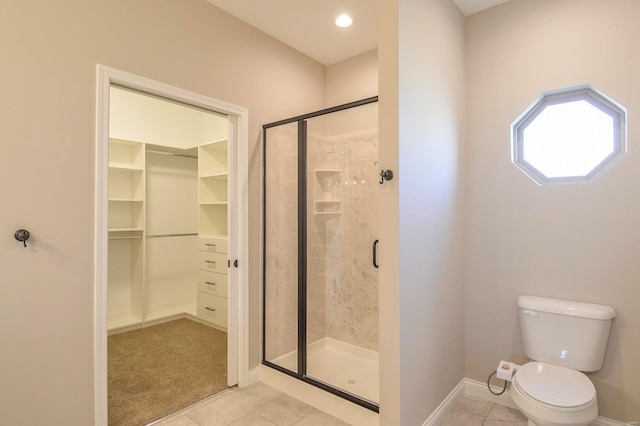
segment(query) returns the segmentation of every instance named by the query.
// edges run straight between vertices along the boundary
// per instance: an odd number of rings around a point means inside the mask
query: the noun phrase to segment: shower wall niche
[[[315,215],[330,214],[340,214],[341,200],[340,192],[341,186],[341,169],[314,169],[314,209],[313,211]]]
[[[265,149],[264,276],[264,340],[263,363],[337,394],[376,411],[378,396],[378,276],[372,257],[372,247],[377,238],[378,208],[377,193],[379,185],[377,112],[377,98],[359,102],[264,126]]]

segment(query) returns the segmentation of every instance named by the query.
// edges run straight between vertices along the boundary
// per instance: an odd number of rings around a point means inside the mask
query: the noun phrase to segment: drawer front
[[[214,272],[228,274],[227,259],[228,261],[227,254],[223,253],[219,253],[198,251],[198,269]]]
[[[223,297],[227,297],[228,291],[228,275],[219,273],[200,270],[198,270],[198,282],[197,286],[199,291]]]
[[[228,299],[198,291],[197,304],[198,318],[225,328],[227,327],[227,300]]]
[[[213,252],[224,253],[228,253],[228,240],[229,239],[225,238],[198,237],[198,250]]]

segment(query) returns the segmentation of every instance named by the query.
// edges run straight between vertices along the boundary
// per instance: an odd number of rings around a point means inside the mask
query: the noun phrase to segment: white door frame
[[[96,119],[95,164],[94,293],[94,342],[95,426],[107,426],[107,273],[108,233],[108,154],[109,128],[109,87],[114,84],[202,108],[226,114],[230,117],[230,136],[236,140],[236,184],[231,187],[237,206],[236,229],[230,229],[230,241],[236,239],[235,251],[231,245],[229,253],[231,259],[238,259],[238,269],[234,268],[237,275],[237,292],[229,291],[229,346],[237,348],[237,358],[229,360],[236,365],[238,386],[243,387],[249,384],[248,276],[248,110],[234,105],[129,73],[98,64],[97,70]],[[237,335],[237,342],[232,341]]]

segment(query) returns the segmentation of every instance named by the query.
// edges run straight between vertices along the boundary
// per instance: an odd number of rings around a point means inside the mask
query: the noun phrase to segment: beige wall
[[[381,188],[380,292],[381,425],[421,425],[464,376],[464,314],[461,266],[462,162],[463,158],[465,81],[464,17],[450,0],[388,0],[378,2],[379,16],[384,17],[379,23],[380,107],[380,167],[393,169],[398,177]]]
[[[380,187],[379,196],[379,211],[385,213],[380,217],[379,272],[379,362],[381,367],[379,373],[380,393],[380,425],[399,424],[401,404],[400,355],[400,300],[398,288],[399,272],[399,240],[398,225],[399,221],[398,180],[388,182]],[[397,1],[377,0],[379,41],[378,47],[379,67],[379,117],[385,117],[379,120],[379,165],[381,169],[398,170],[399,158],[398,148],[399,130],[399,97],[398,93],[399,61],[398,47],[399,39],[399,10]]]
[[[551,1],[515,0],[467,19],[468,187],[465,264],[466,306],[466,376],[483,381],[502,357],[525,362],[516,314],[516,297],[520,294],[529,294],[613,305],[619,315],[614,321],[604,368],[591,376],[598,391],[600,415],[622,421],[637,421],[640,417],[640,341],[639,278],[640,204],[637,185],[640,180],[640,157],[637,148],[640,125],[636,118],[640,103],[640,54],[636,45],[640,35],[640,2],[633,0],[573,0]],[[538,186],[510,162],[510,124],[541,92],[585,83],[591,84],[628,108],[628,154],[593,183]]]
[[[85,426],[93,423],[93,239],[95,74],[98,63],[167,83],[250,109],[250,185],[251,367],[259,363],[260,208],[259,203],[261,154],[258,146],[261,121],[278,119],[325,107],[325,67],[208,4],[204,0],[130,1],[64,0],[56,3],[42,0],[32,2],[4,2],[0,28],[2,47],[2,154],[0,158],[0,236],[0,338],[2,342],[0,369],[0,411],[3,423],[15,425],[58,424]],[[26,249],[13,239],[13,233],[23,226],[34,234]]]
[[[632,147],[639,127],[633,120],[639,97],[640,59],[633,43],[639,36],[640,4],[634,0],[516,0],[466,19],[468,136],[465,271],[466,298],[458,274],[460,188],[464,109],[464,61],[463,18],[448,0],[380,0],[380,129],[380,167],[398,171],[396,179],[381,186],[380,201],[385,219],[381,221],[380,318],[382,424],[421,424],[462,377],[463,356],[466,352],[466,375],[482,381],[501,357],[524,361],[515,313],[515,297],[525,293],[611,304],[618,311],[604,369],[592,376],[599,393],[601,415],[624,421],[640,418],[638,368],[640,315],[635,307],[639,269],[635,253],[640,232],[633,226],[640,212],[640,203],[633,185],[640,177],[640,159]],[[97,62],[250,108],[251,367],[259,363],[260,208],[259,124],[377,94],[377,50],[326,68],[200,0],[109,2],[66,0],[54,4],[42,1],[5,4],[0,34],[4,39],[2,63],[3,99],[0,109],[4,130],[0,163],[0,232],[0,335],[2,342],[0,411],[6,423],[87,425],[93,423],[93,295],[92,290],[95,69]],[[592,184],[538,187],[510,163],[509,124],[543,91],[589,82],[629,108],[629,154]],[[10,235],[22,226],[33,232],[28,249],[22,248]],[[466,311],[466,331],[461,325]]]
[[[376,49],[327,67],[326,76],[326,102],[328,107],[342,104],[378,95],[378,51]]]

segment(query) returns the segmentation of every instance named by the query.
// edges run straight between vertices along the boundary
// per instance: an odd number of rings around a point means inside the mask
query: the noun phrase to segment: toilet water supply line
[[[487,386],[490,392],[495,395],[502,395],[506,391],[507,385],[512,379],[517,370],[520,366],[514,363],[506,361],[501,360],[499,364],[497,369],[491,373],[487,380]],[[498,379],[504,380],[504,386],[502,390],[497,393],[492,390],[490,383],[491,380],[494,375],[496,375]]]

